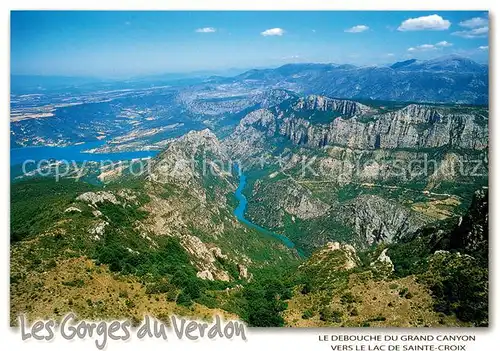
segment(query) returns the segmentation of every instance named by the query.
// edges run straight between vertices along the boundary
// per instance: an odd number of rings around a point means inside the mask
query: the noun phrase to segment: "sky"
[[[214,12],[192,11],[185,12],[105,11],[12,11],[11,16],[11,74],[108,77],[128,77],[155,74],[254,68],[259,67],[276,67],[284,64],[301,62],[348,63],[358,65],[381,65],[412,58],[427,59],[450,54],[458,54],[486,64],[488,57],[488,12],[413,11],[403,12],[371,11],[251,12]]]

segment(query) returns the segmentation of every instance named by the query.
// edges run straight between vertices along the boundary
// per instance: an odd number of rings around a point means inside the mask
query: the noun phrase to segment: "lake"
[[[63,160],[79,162],[90,161],[122,161],[140,158],[153,157],[159,152],[157,151],[137,151],[110,153],[86,153],[84,151],[104,145],[105,141],[99,141],[97,142],[90,142],[81,144],[62,147],[43,146],[16,148],[10,149],[10,166],[20,165],[29,160],[33,160],[37,162],[41,160]]]

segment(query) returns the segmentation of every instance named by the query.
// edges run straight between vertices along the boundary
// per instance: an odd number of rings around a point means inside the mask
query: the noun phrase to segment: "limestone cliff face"
[[[445,109],[413,104],[402,109],[392,112],[380,114],[370,114],[369,110],[358,107],[354,107],[342,109],[344,117],[338,117],[328,124],[314,124],[303,118],[287,117],[282,120],[279,127],[279,132],[296,144],[305,144],[309,146],[321,147],[327,145],[338,145],[356,149],[379,149],[434,148],[444,146],[480,150],[487,148],[488,144],[488,129],[483,117],[470,113],[454,113]]]
[[[271,136],[275,133],[276,129],[276,123],[275,116],[268,110],[264,109],[260,109],[250,113],[243,118],[240,123],[236,129],[236,132],[245,132],[247,127],[253,127],[257,129],[265,129],[266,135]]]
[[[379,196],[371,195],[361,195],[354,199],[344,204],[337,210],[339,215],[344,221],[352,226],[357,236],[357,242],[360,247],[368,247],[375,243],[389,243],[397,241],[409,233],[412,233],[430,221],[429,220],[413,212],[395,201],[385,199]]]
[[[292,220],[299,219],[305,220],[317,218],[325,215],[328,211],[330,206],[316,198],[312,194],[308,189],[295,183],[291,180],[285,180],[275,183],[270,183],[259,180],[255,183],[252,193],[252,201],[255,203],[265,203],[265,213],[253,208],[246,214],[253,220],[271,229],[282,228],[285,224],[285,214],[292,215]]]
[[[307,110],[330,111],[337,112],[345,116],[352,117],[352,116],[370,113],[374,113],[375,110],[361,103],[349,100],[336,99],[315,95],[311,95],[307,97],[299,99],[292,107],[294,111]]]
[[[267,138],[273,137],[277,129],[277,121],[275,115],[270,110],[264,109],[259,109],[250,113],[244,117],[236,128],[233,134],[224,140],[223,144],[234,160],[245,160],[262,154],[270,149],[273,146],[267,142]]]
[[[383,113],[360,103],[348,100],[331,99],[319,96],[310,96],[299,100],[288,108],[278,107],[273,111],[265,109],[254,111],[242,119],[234,134],[227,140],[232,152],[242,155],[266,147],[265,138],[275,135],[283,136],[295,144],[313,147],[323,147],[327,145],[334,145],[363,150],[388,149],[421,149],[448,146],[452,148],[483,150],[488,147],[488,136],[487,117],[472,109],[465,108],[457,108],[412,104],[395,111]],[[306,116],[311,116],[316,110],[331,116],[318,122],[312,121]]]
[[[166,150],[159,155],[152,164],[149,176],[149,180],[163,184],[168,183],[175,183],[181,185],[192,185],[201,179],[202,173],[211,172],[217,172],[224,173],[223,166],[228,167],[229,161],[227,154],[214,133],[208,129],[200,131],[192,131],[173,141],[167,146]],[[227,176],[231,172],[225,172]]]

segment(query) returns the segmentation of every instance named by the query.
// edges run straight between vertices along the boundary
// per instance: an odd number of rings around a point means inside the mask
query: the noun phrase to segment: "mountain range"
[[[125,80],[76,77],[27,76],[17,75],[11,76],[11,88],[13,93],[22,94],[46,92],[57,89],[62,92],[66,88],[73,92],[86,91],[97,85],[101,89],[119,89],[124,87],[137,89],[168,84],[176,86],[211,86],[219,84],[244,84],[250,87],[261,84],[267,87],[290,89],[300,93],[325,95],[331,97],[361,99],[470,104],[488,104],[488,65],[478,63],[468,58],[457,55],[449,55],[428,60],[411,59],[387,65],[357,66],[351,64],[315,63],[304,63],[286,64],[277,68],[253,69],[235,76],[208,76],[209,72],[163,74],[132,78]]]
[[[347,64],[289,64],[273,69],[251,70],[231,78],[212,77],[206,83],[230,83],[264,84],[268,86],[286,88],[308,94],[317,94],[341,98],[380,100],[477,104],[486,104],[488,100],[488,66],[460,56],[453,55],[422,61],[413,59],[392,64],[388,66],[364,66],[360,67]]]

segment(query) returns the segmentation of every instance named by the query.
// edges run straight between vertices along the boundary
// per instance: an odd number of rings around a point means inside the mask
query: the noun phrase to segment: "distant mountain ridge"
[[[70,90],[74,93],[85,93],[93,90],[147,88],[169,85],[174,90],[185,91],[188,95],[194,91],[234,89],[240,95],[245,92],[257,90],[262,91],[272,89],[286,89],[302,95],[312,94],[345,99],[402,101],[409,102],[450,103],[484,105],[488,103],[488,78],[489,68],[487,64],[478,63],[468,58],[457,55],[448,55],[428,60],[409,59],[388,65],[357,66],[350,64],[322,63],[289,63],[276,68],[264,68],[252,69],[234,76],[218,75],[208,76],[210,72],[201,72],[196,76],[189,74],[169,73],[123,80],[102,80],[93,78],[34,76],[11,76],[11,91],[16,94],[59,92]],[[226,74],[238,72],[233,70]]]
[[[467,72],[470,73],[477,73],[481,74],[488,73],[488,65],[478,63],[470,59],[455,55],[449,55],[429,60],[418,60],[414,59],[398,62],[390,66],[392,68],[398,70],[425,71],[439,71],[461,73]]]
[[[333,64],[307,63],[287,64],[274,69],[253,69],[231,78],[213,77],[206,80],[206,84],[241,84],[253,86],[262,85],[288,89],[305,94],[318,94],[338,98],[381,100],[443,103],[477,104],[483,105],[488,103],[488,65],[478,63],[470,59],[456,55],[450,55],[428,60],[418,60],[414,59],[398,62],[388,66],[357,66],[346,64]]]

